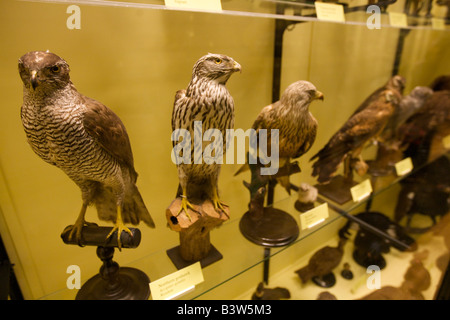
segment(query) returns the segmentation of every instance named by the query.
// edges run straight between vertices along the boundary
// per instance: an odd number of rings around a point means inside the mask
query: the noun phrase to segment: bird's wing
[[[181,116],[180,113],[182,111],[180,105],[180,101],[186,97],[186,90],[184,89],[180,90],[179,89],[176,93],[174,101],[174,105],[172,115],[172,130],[174,130],[178,127],[177,126],[176,120]]]
[[[423,106],[400,126],[397,131],[399,136],[402,141],[402,147],[405,147],[412,143],[418,143],[428,135],[432,133],[436,128],[438,126],[446,121],[450,121],[450,91],[447,90],[443,91],[438,91],[433,93],[426,101]]]
[[[375,137],[383,129],[394,110],[392,103],[385,98],[384,94],[380,94],[378,99],[372,101],[372,103],[358,113],[353,114],[335,134],[330,140],[324,149],[329,151],[325,153],[333,153],[337,149],[344,148],[349,150],[354,150],[360,147],[371,138]]]
[[[312,125],[304,132],[299,133],[305,135],[304,140],[304,142],[297,151],[293,158],[297,158],[308,152],[311,147],[313,144],[316,138],[317,132],[317,125],[312,124]]]
[[[359,113],[365,109],[369,106],[375,101],[379,98],[380,93],[385,89],[385,86],[383,86],[374,91],[371,95],[364,100],[361,104],[354,112],[351,116],[353,116],[358,113]]]
[[[313,165],[313,176],[319,175],[319,181],[325,181],[329,178],[331,174],[335,172],[338,166],[349,152],[359,152],[363,146],[371,139],[377,137],[385,126],[394,109],[392,102],[385,96],[390,93],[387,91],[381,92],[378,99],[373,101],[365,108],[359,112],[352,115],[340,129],[336,132],[325,146],[315,155],[310,160],[318,158]]]
[[[267,130],[267,151],[273,150],[271,148],[271,129],[278,129],[279,127],[277,124],[278,119],[275,111],[280,105],[279,101],[274,103],[267,106],[262,109],[253,123],[252,127],[255,131],[257,139],[259,139],[259,132],[262,128]],[[257,145],[260,145],[259,141],[257,141]]]
[[[111,110],[99,102],[91,98],[85,97],[85,104],[87,108],[84,114],[83,125],[87,133],[107,152],[121,163],[124,164],[134,172],[134,164],[131,146],[125,126],[117,115]]]

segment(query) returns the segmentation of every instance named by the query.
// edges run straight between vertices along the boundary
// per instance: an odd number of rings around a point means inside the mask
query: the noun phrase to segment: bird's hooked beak
[[[234,61],[233,67],[233,71],[235,72],[239,72],[237,71],[241,72],[241,66],[238,62]]]
[[[31,75],[30,82],[33,89],[34,91],[38,85],[37,72],[38,71],[34,70],[32,72],[31,70]]]
[[[312,98],[315,100],[322,100],[322,101],[324,100],[324,96],[322,92],[318,91],[316,91],[315,94],[316,95]]]

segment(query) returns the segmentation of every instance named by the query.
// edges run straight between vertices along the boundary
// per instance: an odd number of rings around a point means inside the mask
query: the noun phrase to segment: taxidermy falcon
[[[398,129],[402,126],[404,122],[418,111],[423,105],[429,97],[433,94],[433,90],[431,88],[423,86],[416,86],[408,95],[403,97],[400,102],[398,106],[389,120],[382,133],[381,132],[381,137],[384,143],[396,148],[400,141],[397,134]]]
[[[450,133],[450,90],[441,90],[434,92],[425,102],[422,107],[402,124],[398,130],[398,133],[401,139],[401,149],[404,150],[405,156],[410,156],[415,163],[420,163],[436,156],[435,152],[440,150],[431,150],[431,144],[433,139],[437,139],[441,140]],[[443,143],[439,143],[443,148]],[[440,151],[445,152],[445,150]]]
[[[267,151],[272,150],[271,141],[271,129],[279,129],[279,166],[282,167],[290,162],[290,160],[298,158],[304,154],[310,149],[314,142],[316,137],[318,123],[309,110],[311,102],[318,99],[323,100],[324,98],[323,94],[310,82],[301,80],[290,84],[285,90],[281,96],[279,101],[273,103],[263,108],[254,122],[252,128],[256,130],[257,137],[260,129],[267,129]],[[289,194],[291,185],[289,179],[289,175],[278,178],[276,179],[286,190]],[[248,169],[248,164],[244,164],[235,174],[236,175]]]
[[[82,227],[88,224],[85,220],[86,208],[91,204],[95,205],[100,220],[113,221],[115,225],[107,239],[117,230],[118,244],[121,249],[120,236],[123,230],[131,234],[125,223],[138,224],[142,219],[150,228],[155,226],[135,183],[138,176],[134,168],[132,151],[126,129],[117,115],[101,103],[78,92],[70,79],[69,66],[65,60],[48,51],[34,51],[21,56],[18,64],[20,76],[23,82],[23,104],[21,110],[21,118],[28,141],[33,151],[45,161],[63,170],[81,189],[82,197],[82,208],[70,234],[71,239],[75,238],[80,245]]]
[[[335,133],[324,147],[310,159],[312,160],[316,159],[313,165],[313,171],[312,176],[317,176],[318,183],[328,183],[340,164],[349,156],[351,160],[360,159],[357,163],[359,166],[358,174],[364,174],[367,169],[367,165],[361,158],[360,154],[365,144],[371,140],[376,141],[391,117],[401,100],[405,82],[403,77],[396,75],[389,80],[386,85],[378,89],[367,98],[350,117],[339,130]]]
[[[201,121],[201,127],[203,134],[209,129],[216,129],[221,132],[224,146],[226,145],[226,129],[234,129],[234,101],[225,84],[233,73],[241,70],[241,66],[230,57],[222,54],[209,53],[198,60],[193,67],[192,78],[186,89],[177,91],[175,98],[172,116],[172,130],[181,129],[187,130],[192,140],[194,136],[194,121]],[[179,182],[179,190],[177,195],[181,196],[181,207],[178,215],[184,210],[189,220],[188,208],[197,211],[189,200],[193,197],[207,198],[211,200],[217,213],[224,212],[224,208],[218,193],[218,180],[220,169],[220,164],[215,162],[208,164],[204,161],[194,161],[194,148],[201,148],[201,154],[210,142],[204,142],[196,146],[191,142],[191,163],[177,163]],[[225,147],[222,152],[225,154]]]

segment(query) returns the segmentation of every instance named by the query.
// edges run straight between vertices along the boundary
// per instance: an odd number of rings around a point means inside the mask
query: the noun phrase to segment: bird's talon
[[[200,214],[195,208],[187,199],[185,196],[182,196],[182,198],[181,207],[176,216],[177,217],[184,211],[189,221],[192,221],[190,214],[188,212],[188,208]]]
[[[221,202],[219,201],[221,200],[214,200],[213,202],[216,213],[217,211],[219,214],[223,213],[229,218],[228,214],[226,212],[225,207],[226,205]]]
[[[126,227],[126,226],[122,224],[117,224],[119,225],[115,225],[106,238],[108,240],[117,230],[117,241],[119,250],[121,250],[122,246],[120,238],[123,231],[127,232],[128,233],[132,236],[133,235],[130,229]]]

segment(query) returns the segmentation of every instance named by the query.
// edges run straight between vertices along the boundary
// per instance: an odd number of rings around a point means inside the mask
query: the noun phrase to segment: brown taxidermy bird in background
[[[316,100],[323,100],[324,96],[311,82],[300,80],[289,85],[282,94],[279,101],[273,103],[263,108],[257,117],[252,126],[258,136],[260,129],[267,129],[267,152],[272,152],[271,137],[271,129],[279,129],[279,141],[278,145],[279,153],[279,167],[289,164],[291,159],[298,158],[307,152],[313,144],[316,138],[318,123],[309,110],[310,103]],[[289,175],[278,178],[276,179],[290,194],[291,183],[290,185]],[[248,164],[244,164],[235,174],[236,175],[247,170],[249,168]]]
[[[82,227],[89,224],[85,220],[86,208],[91,204],[95,205],[100,220],[111,221],[115,224],[107,239],[117,230],[118,244],[121,249],[120,236],[123,230],[131,234],[125,223],[138,224],[141,220],[154,229],[154,223],[136,186],[137,174],[135,170],[130,141],[125,127],[117,115],[101,103],[78,92],[70,80],[69,66],[65,60],[48,51],[34,51],[21,56],[18,64],[20,76],[23,82],[23,104],[21,110],[21,118],[28,142],[35,153],[45,161],[63,170],[81,189],[83,203],[78,217],[69,235],[72,240],[74,236],[80,245]]]
[[[322,277],[331,273],[333,269],[337,267],[340,263],[342,259],[344,252],[344,246],[347,240],[342,237],[336,247],[326,246],[320,249],[313,254],[309,260],[307,265],[295,271],[298,275],[302,281],[302,283],[305,283],[314,277]]]
[[[347,158],[358,161],[355,168],[361,176],[367,171],[367,165],[361,157],[361,153],[365,145],[370,141],[376,141],[390,119],[401,100],[405,82],[403,77],[396,75],[389,80],[384,86],[378,89],[369,96],[357,109],[334,135],[330,139],[325,146],[310,159],[310,162],[314,160],[312,177],[317,177],[318,183],[328,183],[336,172],[340,164]]]

